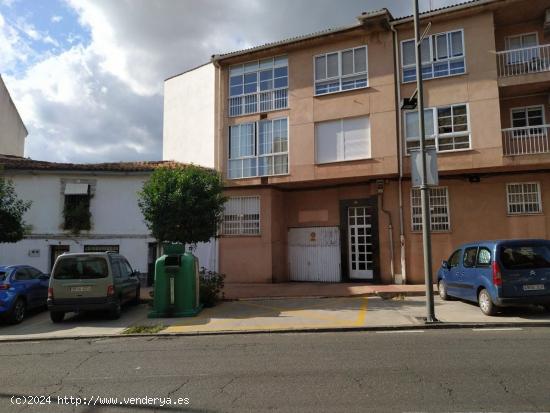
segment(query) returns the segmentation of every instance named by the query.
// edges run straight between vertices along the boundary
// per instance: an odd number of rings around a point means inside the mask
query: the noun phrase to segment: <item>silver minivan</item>
[[[49,282],[47,305],[50,313],[51,320],[55,323],[61,322],[66,312],[99,311],[108,311],[111,319],[116,319],[120,317],[122,305],[127,302],[139,303],[140,295],[140,285],[138,272],[134,271],[124,256],[106,251],[105,253],[66,253],[59,256],[55,262]]]

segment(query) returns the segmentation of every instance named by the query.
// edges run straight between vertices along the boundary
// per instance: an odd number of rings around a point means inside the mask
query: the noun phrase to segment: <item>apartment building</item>
[[[177,148],[177,143],[213,145],[213,158],[207,159],[225,175],[228,200],[219,243],[219,267],[229,282],[354,281],[381,283],[423,282],[420,195],[410,181],[410,152],[419,147],[418,112],[401,110],[401,101],[415,91],[413,17],[395,18],[386,10],[359,15],[357,24],[213,57],[211,63],[166,81],[165,143]],[[431,25],[423,44],[423,70],[427,143],[438,152],[439,185],[431,189],[430,202],[434,268],[461,242],[478,239],[530,237],[549,238],[550,222],[544,208],[550,201],[550,149],[546,119],[548,113],[550,75],[550,0],[476,0],[422,14],[421,23]],[[166,159],[200,163],[190,150],[164,153]],[[193,90],[197,79],[209,79],[209,86],[188,94],[183,104],[176,91]],[[196,120],[206,117],[213,133],[201,133]]]

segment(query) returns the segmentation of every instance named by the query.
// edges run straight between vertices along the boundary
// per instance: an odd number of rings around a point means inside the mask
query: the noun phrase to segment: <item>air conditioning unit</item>
[[[546,36],[550,35],[550,9],[546,9],[545,12],[545,18],[543,27],[544,33],[545,37]]]

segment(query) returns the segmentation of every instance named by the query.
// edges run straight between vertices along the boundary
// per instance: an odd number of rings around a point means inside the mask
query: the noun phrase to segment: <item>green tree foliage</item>
[[[4,179],[4,177],[0,176],[0,243],[13,243],[22,239],[25,232],[25,225],[23,219],[24,214],[31,207],[31,201],[25,201],[18,199],[14,186],[12,182]]]
[[[177,242],[187,244],[193,244],[199,242],[206,242],[215,236],[223,215],[223,206],[226,200],[223,195],[223,181],[219,173],[213,170],[192,165],[182,166],[172,167],[162,167],[155,170],[150,178],[144,185],[139,195],[138,204],[144,216],[146,224],[153,235],[159,242]]]

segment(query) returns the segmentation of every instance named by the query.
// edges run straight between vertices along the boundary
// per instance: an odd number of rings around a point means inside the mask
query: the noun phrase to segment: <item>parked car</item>
[[[438,273],[438,284],[440,297],[444,300],[454,297],[478,303],[482,312],[487,315],[493,315],[497,312],[499,307],[530,304],[542,305],[550,312],[550,241],[533,239],[519,240],[480,241],[464,244],[454,251],[447,260],[443,261]]]
[[[54,323],[61,322],[66,312],[96,311],[107,310],[111,318],[116,319],[120,317],[122,305],[127,302],[139,303],[140,293],[140,284],[137,272],[133,270],[125,257],[119,254],[107,252],[103,253],[66,253],[59,256],[55,262],[49,284],[47,302],[51,319]]]
[[[49,276],[44,274],[39,270],[33,267],[25,265],[15,265],[11,266],[0,266],[0,316],[6,321],[12,324],[20,323],[24,319],[27,312],[29,310],[46,306],[48,283]]]

